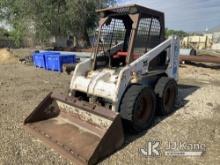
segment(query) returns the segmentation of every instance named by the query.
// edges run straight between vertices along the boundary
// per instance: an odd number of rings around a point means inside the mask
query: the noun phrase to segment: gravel
[[[169,116],[164,118],[160,117],[156,118],[154,126],[147,131],[135,136],[126,134],[126,142],[122,149],[106,159],[99,164],[208,164],[217,165],[220,161],[220,104],[219,100],[220,94],[220,81],[219,70],[184,65],[180,70],[179,95],[176,105],[176,112]],[[32,111],[39,102],[51,91],[63,91],[67,92],[71,76],[37,69],[33,67],[20,64],[15,64],[11,65],[8,64],[4,65],[0,65],[0,131],[0,164],[46,164],[50,165],[55,164],[75,164],[65,159],[35,138],[24,131],[22,122]],[[159,157],[145,157],[140,154],[140,148],[145,148],[147,141],[157,140],[161,142],[160,148],[163,150],[166,146],[167,142],[181,142],[205,144],[207,150],[202,157],[170,157],[163,155]]]

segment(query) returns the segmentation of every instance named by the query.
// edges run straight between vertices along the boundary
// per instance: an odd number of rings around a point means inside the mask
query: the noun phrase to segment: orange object
[[[119,52],[115,53],[117,54],[113,56],[113,58],[126,57],[128,56],[128,52],[117,51]],[[132,59],[135,60],[140,57],[139,56],[139,55],[134,53],[132,56]]]

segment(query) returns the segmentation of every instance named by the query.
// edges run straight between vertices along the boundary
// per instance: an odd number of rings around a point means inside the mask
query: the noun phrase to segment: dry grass
[[[0,64],[8,64],[15,63],[17,61],[13,54],[7,49],[0,49]]]

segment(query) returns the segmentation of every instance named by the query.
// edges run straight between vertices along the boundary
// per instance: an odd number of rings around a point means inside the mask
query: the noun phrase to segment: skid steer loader
[[[177,87],[179,58],[179,42],[177,38],[173,38],[165,39],[164,14],[154,10],[137,5],[130,5],[121,7],[104,9],[96,11],[100,14],[99,29],[95,41],[94,51],[91,58],[81,63],[77,64],[71,80],[69,94],[50,93],[36,108],[24,122],[25,127],[40,139],[48,144],[63,155],[77,163],[86,164],[94,164],[116,151],[124,144],[124,126],[133,132],[140,132],[150,127],[156,113],[164,115],[171,113],[177,96]]]

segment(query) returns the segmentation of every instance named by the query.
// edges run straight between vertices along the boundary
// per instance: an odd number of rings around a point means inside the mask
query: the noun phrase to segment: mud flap
[[[121,147],[124,142],[124,136],[122,124],[119,114],[106,109],[100,106],[88,104],[87,102],[81,101],[76,98],[65,96],[61,94],[50,93],[36,108],[25,121],[24,124],[27,129],[42,141],[46,143],[51,147],[56,150],[61,154],[66,157],[78,164],[94,164],[103,159],[107,156],[111,154]]]

